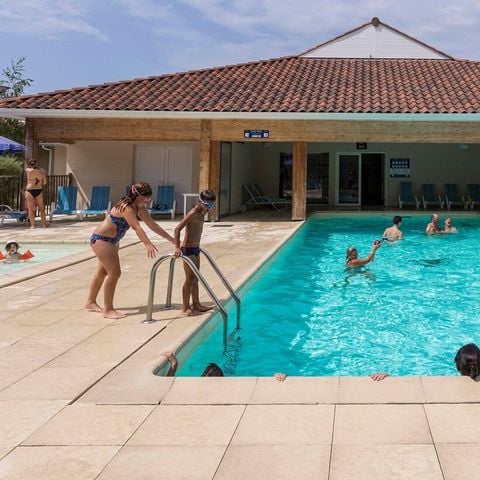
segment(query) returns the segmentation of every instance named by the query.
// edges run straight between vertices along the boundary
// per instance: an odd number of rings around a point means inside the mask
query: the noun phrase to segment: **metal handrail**
[[[218,308],[223,318],[223,345],[225,350],[227,349],[228,339],[228,316],[225,309],[192,260],[187,257],[183,256],[176,257],[174,254],[163,255],[159,260],[157,260],[154,264],[151,271],[150,278],[149,292],[147,310],[147,318],[141,323],[153,323],[157,321],[153,319],[153,308],[154,294],[156,279],[156,273],[160,265],[170,257],[169,281],[167,289],[167,301],[166,308],[171,308],[171,296],[173,280],[174,265],[177,258],[187,263],[196,277],[200,281],[207,292]]]
[[[220,269],[217,264],[208,252],[202,248],[200,248],[200,252],[203,253],[210,263],[210,264],[220,278],[234,300],[236,304],[237,308],[236,329],[240,329],[240,316],[241,300]]]

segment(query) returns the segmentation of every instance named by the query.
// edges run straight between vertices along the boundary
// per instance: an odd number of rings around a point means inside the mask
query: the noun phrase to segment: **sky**
[[[25,93],[35,93],[198,69],[297,54],[369,21],[376,15],[382,21],[456,58],[480,60],[480,0],[462,0],[458,2],[442,0],[158,0],[0,0],[0,71],[21,57],[25,57],[26,76],[34,81]]]

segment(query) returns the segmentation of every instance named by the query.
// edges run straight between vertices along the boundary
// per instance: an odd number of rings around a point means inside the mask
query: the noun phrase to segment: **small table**
[[[187,211],[187,198],[190,197],[197,197],[198,199],[198,192],[196,193],[183,193],[183,214],[185,218]]]

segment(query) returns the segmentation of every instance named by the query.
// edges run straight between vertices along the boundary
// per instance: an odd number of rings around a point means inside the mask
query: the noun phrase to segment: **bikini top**
[[[121,217],[114,216],[110,213],[109,212],[109,216],[112,223],[116,226],[117,232],[114,238],[115,243],[118,243],[124,236],[130,227],[128,223],[125,218]]]

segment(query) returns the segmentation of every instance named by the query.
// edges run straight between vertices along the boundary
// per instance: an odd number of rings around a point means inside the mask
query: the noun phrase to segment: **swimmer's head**
[[[444,223],[445,225],[445,227],[451,227],[452,225],[451,218],[446,218]]]
[[[216,197],[215,193],[211,190],[205,190],[201,192],[200,191],[198,202],[208,209],[211,209],[215,207],[216,201]]]
[[[350,246],[352,247],[347,248],[346,253],[346,260],[348,261],[354,259],[356,259],[358,256],[358,252],[356,248],[357,247]]]
[[[223,372],[219,366],[217,364],[213,363],[209,363],[205,369],[201,376],[204,377],[212,377],[214,376],[219,377],[224,376]]]
[[[393,217],[393,224],[398,226],[400,225],[402,221],[402,217],[397,215]]]
[[[432,223],[438,223],[439,220],[439,216],[436,214],[432,214],[431,219]]]
[[[458,351],[455,357],[455,362],[457,369],[462,376],[470,376],[473,380],[479,375],[480,371],[480,350],[475,344],[471,343],[461,347]]]
[[[19,244],[15,241],[9,240],[5,245],[5,249],[8,253],[13,254],[17,253],[19,248],[20,248]]]

